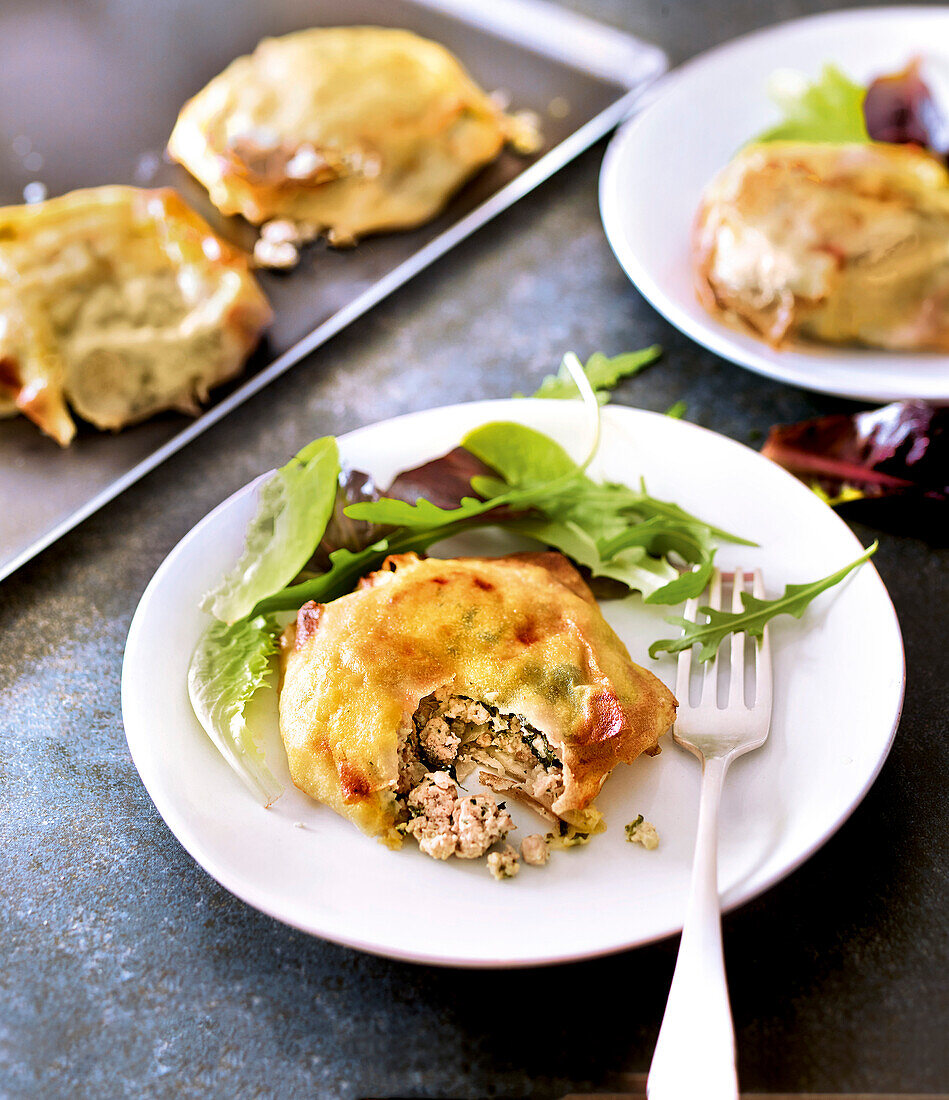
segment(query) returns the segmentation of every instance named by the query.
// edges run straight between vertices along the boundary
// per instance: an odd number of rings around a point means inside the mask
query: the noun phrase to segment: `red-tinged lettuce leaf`
[[[314,555],[307,565],[304,575],[315,572],[323,572],[330,567],[330,555],[336,550],[345,549],[355,553],[376,541],[383,532],[377,525],[353,519],[345,515],[345,510],[350,504],[379,500],[384,494],[369,474],[359,470],[343,467],[340,472],[334,507],[322,539]]]
[[[898,144],[912,143],[928,149],[942,157],[949,157],[949,118],[937,103],[921,72],[921,65],[918,58],[900,72],[879,77],[870,84],[863,105],[863,109],[868,132],[873,140]]]
[[[898,402],[875,410],[849,415],[835,415],[773,428],[761,452],[788,470],[834,503],[863,499],[897,496],[949,501],[949,408],[935,407],[919,402]]]
[[[463,447],[457,447],[447,453],[419,466],[400,472],[387,490],[377,486],[370,475],[358,470],[344,468],[340,475],[334,509],[317,552],[308,564],[304,577],[313,573],[321,573],[330,568],[330,555],[339,549],[357,554],[376,542],[392,530],[392,526],[355,519],[346,514],[346,509],[355,504],[374,503],[384,498],[415,505],[420,499],[447,511],[458,509],[464,497],[471,498],[480,495],[472,488],[471,479],[477,477],[494,477],[496,472]],[[495,514],[497,519],[504,520],[515,514],[511,508],[499,506]]]
[[[471,482],[474,477],[496,476],[496,471],[476,457],[472,452],[462,447],[457,447],[444,455],[414,468],[399,473],[384,496],[414,504],[421,498],[445,510],[457,508],[463,498],[475,495]]]

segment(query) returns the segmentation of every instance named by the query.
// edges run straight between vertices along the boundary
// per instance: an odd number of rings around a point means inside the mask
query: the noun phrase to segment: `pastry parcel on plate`
[[[700,296],[710,310],[734,317],[776,346],[795,336],[828,343],[854,343],[898,350],[949,350],[949,172],[933,155],[910,145],[772,142],[745,148],[706,190],[695,231],[696,274]]]
[[[420,559],[414,554],[391,556],[352,593],[326,604],[306,603],[283,635],[280,727],[295,785],[394,848],[410,833],[425,853],[438,859],[481,857],[513,828],[512,818],[491,794],[467,794],[460,787],[474,772],[484,787],[525,804],[547,821],[556,841],[582,839],[604,827],[593,801],[615,765],[657,750],[657,741],[674,720],[676,702],[658,678],[632,662],[622,642],[605,621],[588,586],[564,556],[549,551],[496,558]]]

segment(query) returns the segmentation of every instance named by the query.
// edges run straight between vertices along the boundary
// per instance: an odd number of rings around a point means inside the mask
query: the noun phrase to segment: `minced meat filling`
[[[423,699],[414,715],[402,724],[399,743],[399,780],[396,792],[409,818],[404,830],[416,837],[421,850],[436,859],[481,857],[515,826],[508,812],[491,795],[461,796],[455,782],[461,782],[480,765],[515,794],[528,796],[547,812],[564,789],[562,767],[556,751],[542,734],[515,715],[500,714],[494,707],[441,690]]]
[[[446,859],[453,855],[463,858],[481,858],[496,841],[502,840],[514,826],[511,816],[490,796],[473,796],[459,797],[457,787],[446,772],[436,772],[426,777],[409,795],[407,803],[411,817],[405,831],[415,836],[422,851],[436,859]]]

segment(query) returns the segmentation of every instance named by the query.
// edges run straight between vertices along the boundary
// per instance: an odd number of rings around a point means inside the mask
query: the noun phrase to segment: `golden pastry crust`
[[[396,788],[399,778],[399,731],[425,698],[439,691],[488,703],[499,712],[519,715],[561,752],[564,789],[552,810],[566,816],[587,808],[614,766],[652,749],[675,718],[675,698],[654,675],[634,664],[578,573],[560,553],[540,553],[495,558],[423,559],[411,554],[392,556],[353,593],[325,605],[305,604],[283,636],[280,726],[295,785],[370,833],[398,845]]]
[[[949,350],[949,173],[935,158],[913,146],[878,144],[842,145],[777,142],[745,147],[707,188],[697,217],[692,244],[698,296],[711,313],[745,326],[777,348],[793,337],[838,344],[856,344],[901,350]]]
[[[69,407],[99,428],[115,430],[171,407],[193,413],[212,387],[238,374],[273,314],[244,256],[214,234],[209,225],[172,191],[110,186],[72,192],[39,204],[0,208],[0,406],[24,413],[65,447],[76,433]]]
[[[255,224],[286,217],[317,232],[326,232],[334,243],[350,243],[370,232],[411,227],[430,220],[468,177],[499,154],[508,133],[508,119],[443,46],[403,30],[359,26],[311,29],[261,41],[253,53],[235,60],[183,107],[169,141],[169,152],[207,188],[212,202],[225,214],[240,214]]]

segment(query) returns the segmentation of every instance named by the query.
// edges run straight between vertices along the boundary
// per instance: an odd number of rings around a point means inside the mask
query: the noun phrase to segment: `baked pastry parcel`
[[[404,30],[367,26],[315,28],[261,41],[252,54],[238,58],[183,107],[169,141],[169,152],[207,188],[211,200],[224,214],[240,214],[254,224],[285,218],[304,228],[304,234],[327,233],[332,243],[347,244],[370,232],[416,226],[435,216],[453,192],[471,175],[498,155],[514,123],[471,79],[454,56],[441,45]]]
[[[900,350],[949,350],[949,172],[934,156],[914,146],[877,143],[844,145],[775,142],[746,146],[707,188],[697,218],[694,236],[694,261],[699,297],[711,312],[741,323],[776,347],[794,336],[834,344],[858,344]]]
[[[22,412],[65,447],[77,431],[69,408],[100,429],[117,429],[171,407],[193,413],[212,387],[238,374],[271,317],[271,310],[251,271],[247,258],[213,233],[208,224],[171,190],[147,190],[124,186],[107,186],[69,193],[38,204],[0,208],[0,399],[3,413]]]
[[[557,838],[600,831],[604,825],[592,802],[615,765],[657,750],[657,740],[674,721],[676,702],[658,678],[632,662],[625,647],[606,622],[582,577],[562,555],[550,551],[496,558],[420,559],[414,554],[391,556],[352,593],[325,605],[306,603],[282,638],[282,682],[279,701],[280,725],[294,785],[395,848],[407,833],[415,836],[424,852],[437,858],[481,856],[514,826],[506,810],[490,795],[463,794],[457,787],[476,770],[484,787],[524,802],[544,818]]]

